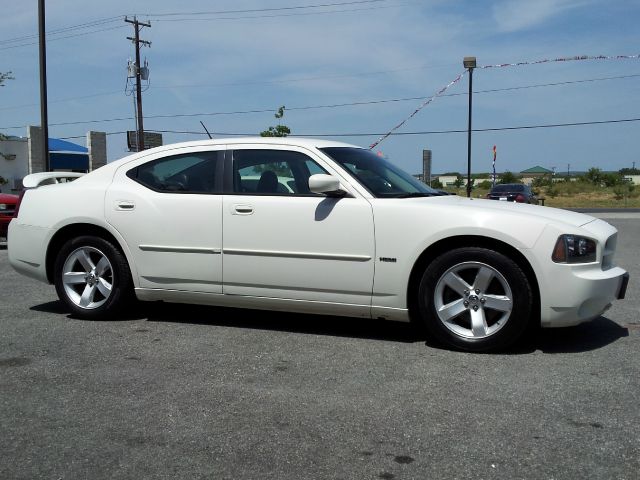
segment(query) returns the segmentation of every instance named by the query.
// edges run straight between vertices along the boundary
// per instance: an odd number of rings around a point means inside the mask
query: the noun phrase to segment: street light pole
[[[49,133],[48,132],[47,88],[46,69],[46,41],[45,37],[46,33],[45,24],[45,0],[38,0],[39,44],[39,56],[40,78],[40,92],[41,114],[42,149],[44,165],[44,171],[50,171],[50,166],[48,140]]]
[[[473,69],[476,68],[476,57],[464,57],[463,62],[464,68],[468,69],[469,75],[468,111],[468,159],[467,182],[467,197],[470,198],[472,189],[471,180],[471,144],[472,122],[472,87]]]

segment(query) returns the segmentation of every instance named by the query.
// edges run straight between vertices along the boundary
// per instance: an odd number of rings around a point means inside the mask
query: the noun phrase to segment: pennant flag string
[[[609,56],[601,55],[591,56],[585,55],[564,57],[549,59],[545,59],[533,61],[527,61],[479,66],[474,68],[481,69],[485,69],[511,67],[529,65],[535,65],[548,63],[593,60],[617,60],[640,59],[640,54],[636,55],[615,55]],[[460,81],[463,76],[468,72],[465,70],[435,94],[427,99],[415,110],[411,114],[368,147],[372,149],[394,133],[425,107],[431,103],[438,97],[445,93],[449,88]]]
[[[426,100],[414,111],[410,115],[397,125],[384,135],[382,136],[370,146],[370,149],[374,149],[377,145],[390,136],[412,118],[421,110],[429,104],[436,98],[440,96],[446,92],[450,87],[459,82],[466,72],[465,70],[457,76],[457,77],[442,88],[435,94]]]
[[[635,59],[639,59],[640,55],[622,55],[606,56],[602,55],[592,56],[583,55],[581,56],[574,56],[551,59],[545,59],[533,61],[526,61],[511,63],[495,64],[475,67],[481,69],[498,68],[518,66],[542,64],[547,63],[592,60],[612,60]]]

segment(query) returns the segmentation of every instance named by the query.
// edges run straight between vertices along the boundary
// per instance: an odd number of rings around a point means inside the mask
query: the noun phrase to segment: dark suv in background
[[[539,201],[528,185],[520,184],[496,184],[487,195],[486,199],[506,201],[511,201],[521,203],[537,204]]]

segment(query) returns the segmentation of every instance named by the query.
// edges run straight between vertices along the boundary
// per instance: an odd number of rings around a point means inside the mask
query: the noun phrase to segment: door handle
[[[237,204],[233,206],[232,214],[239,215],[249,215],[253,214],[254,211],[253,206],[244,204],[244,205]]]
[[[127,211],[134,210],[135,208],[135,203],[131,201],[117,201],[115,206],[116,210],[123,211]]]

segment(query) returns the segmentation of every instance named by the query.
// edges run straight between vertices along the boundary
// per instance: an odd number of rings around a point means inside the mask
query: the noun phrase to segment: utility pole
[[[140,31],[141,27],[151,27],[150,23],[139,22],[135,15],[132,21],[125,16],[125,22],[130,23],[134,26],[135,36],[126,38],[135,44],[136,90],[137,122],[137,137],[138,151],[141,151],[145,149],[144,142],[144,131],[142,105],[141,67],[140,52],[140,45],[151,47],[151,42],[140,39]]]
[[[464,57],[463,62],[464,68],[468,70],[469,76],[468,106],[468,127],[467,148],[468,152],[467,159],[467,197],[470,198],[472,189],[471,180],[471,146],[472,124],[472,91],[473,71],[476,66],[476,57]]]
[[[48,108],[47,89],[46,56],[45,5],[45,0],[38,0],[39,37],[40,90],[41,116],[42,152],[45,172],[51,171],[50,165],[48,141]]]

